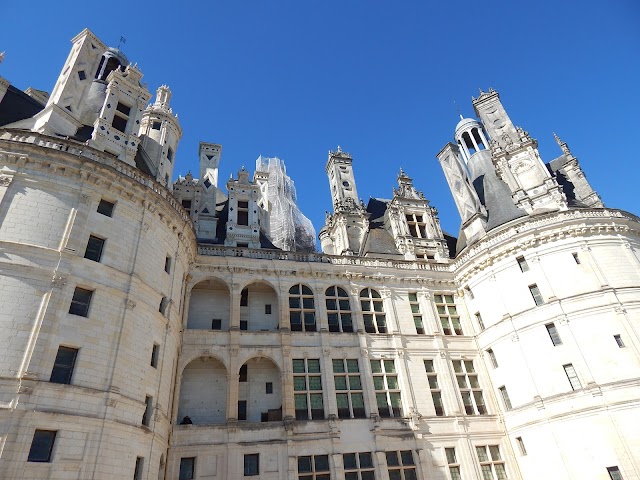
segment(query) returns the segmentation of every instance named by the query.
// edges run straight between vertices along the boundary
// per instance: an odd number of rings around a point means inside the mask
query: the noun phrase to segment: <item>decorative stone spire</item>
[[[554,132],[553,134],[555,139],[557,143],[560,147],[565,155],[570,156],[572,155],[568,146],[567,143],[561,140],[558,135]]]

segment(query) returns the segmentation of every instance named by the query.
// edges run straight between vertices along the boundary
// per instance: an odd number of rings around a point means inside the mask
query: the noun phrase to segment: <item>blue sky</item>
[[[283,158],[298,190],[299,205],[319,231],[331,204],[325,168],[328,150],[340,145],[353,155],[358,193],[366,201],[370,196],[390,198],[400,166],[414,179],[414,183],[439,211],[443,228],[457,235],[460,220],[435,155],[451,139],[458,118],[454,100],[464,116],[473,116],[470,98],[491,87],[497,89],[512,120],[538,139],[542,157],[547,162],[561,153],[552,136],[554,130],[569,145],[607,206],[640,213],[637,191],[640,187],[640,121],[640,3],[632,0],[593,1],[481,2],[344,0],[157,2],[83,4],[68,1],[24,3],[12,0],[3,5],[0,51],[7,51],[0,74],[22,90],[30,86],[50,92],[70,49],[70,39],[87,26],[108,45],[116,46],[121,35],[127,38],[122,48],[131,62],[137,62],[152,93],[163,82],[173,89],[172,105],[185,132],[177,153],[174,175],[198,172],[197,153],[199,141],[222,143],[221,184],[244,165],[252,172],[258,154]]]

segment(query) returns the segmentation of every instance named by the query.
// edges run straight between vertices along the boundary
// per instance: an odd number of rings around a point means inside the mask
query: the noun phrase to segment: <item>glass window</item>
[[[329,330],[331,332],[354,332],[353,322],[353,318],[348,295],[346,291],[340,287],[334,286],[328,288],[325,293],[325,300],[326,304]]]
[[[290,325],[291,331],[299,331],[316,332],[316,318],[313,294],[310,288],[305,285],[299,284],[291,287],[289,291],[289,305]]]

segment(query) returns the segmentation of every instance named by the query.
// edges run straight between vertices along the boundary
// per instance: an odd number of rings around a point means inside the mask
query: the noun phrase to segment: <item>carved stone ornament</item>
[[[136,306],[137,305],[136,302],[130,299],[129,298],[126,302],[126,305],[128,309],[133,310]]]
[[[61,288],[67,285],[67,278],[65,277],[57,275],[53,277],[52,282],[53,287],[57,288]]]
[[[7,187],[12,182],[13,176],[5,175],[0,175],[0,187]]]

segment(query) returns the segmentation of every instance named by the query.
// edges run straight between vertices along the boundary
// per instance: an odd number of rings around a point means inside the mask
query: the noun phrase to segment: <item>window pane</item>
[[[485,446],[479,446],[475,448],[480,462],[484,462],[489,460],[487,455],[486,448]]]
[[[401,454],[402,464],[403,466],[407,466],[414,465],[413,454],[412,456],[412,451],[402,451]]]
[[[313,377],[309,377],[309,390],[322,390],[321,377],[317,376],[311,376]]]
[[[314,457],[315,463],[315,472],[329,471],[329,464],[328,455],[318,455]]]
[[[375,376],[373,380],[374,380],[374,386],[375,390],[384,390],[384,384],[383,377],[379,376]]]
[[[310,456],[307,456],[303,457],[298,457],[298,472],[301,473],[312,472],[311,462],[311,458]]]
[[[360,377],[361,376],[349,376],[349,388],[352,390],[361,390],[362,388]]]
[[[489,446],[490,454],[493,461],[497,461],[501,460],[499,448],[498,446]]]
[[[305,373],[304,360],[302,359],[294,359],[293,362],[293,373]]]
[[[384,363],[384,369],[386,373],[395,373],[395,368],[394,361],[392,360],[385,360]]]
[[[388,467],[389,466],[398,466],[400,465],[398,457],[398,452],[386,452],[386,458]]]
[[[335,386],[336,390],[347,390],[347,382],[346,377],[340,376],[336,377],[334,377]]]
[[[308,359],[307,362],[308,372],[311,373],[319,373],[320,371],[320,364],[318,359]]]
[[[302,391],[306,390],[306,378],[301,376],[297,376],[299,377],[294,377],[294,391]]]
[[[332,362],[333,368],[333,372],[336,373],[341,373],[345,372],[344,366],[344,362],[341,360],[335,360],[335,358]]]
[[[358,360],[352,359],[348,360],[347,361],[347,371],[351,373],[354,372],[359,372]]]
[[[343,457],[344,468],[347,469],[357,469],[358,467],[356,461],[356,454],[344,454]]]
[[[380,373],[382,372],[381,361],[379,360],[372,360],[370,361],[371,365],[372,373]]]

